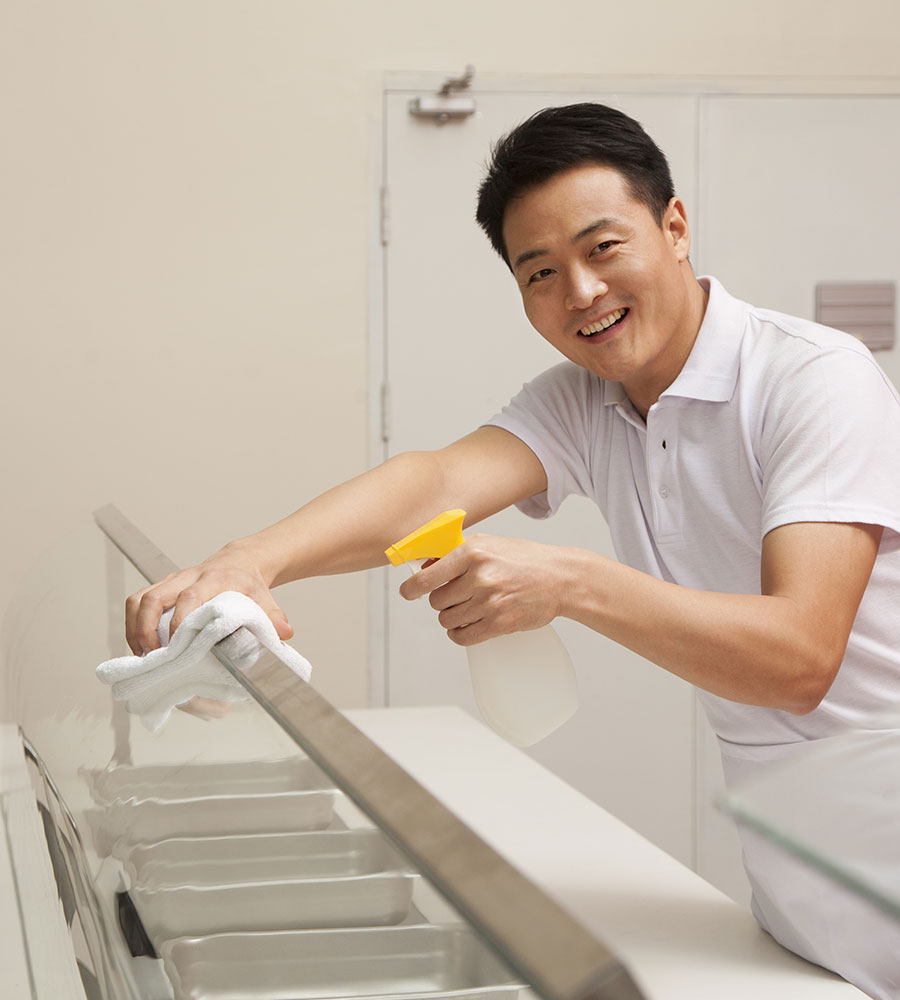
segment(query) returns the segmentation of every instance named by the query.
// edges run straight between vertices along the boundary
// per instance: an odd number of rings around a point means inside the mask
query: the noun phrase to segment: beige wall
[[[501,3],[488,0],[355,2],[288,0],[3,0],[0,10],[0,316],[2,323],[3,520],[0,607],[5,607],[16,580],[39,551],[107,501],[114,501],[177,561],[190,564],[224,541],[276,518],[366,464],[367,283],[377,156],[378,91],[385,73],[455,73],[473,62],[481,80],[505,74],[868,76],[898,73],[896,0],[783,0],[602,3],[595,0]],[[318,667],[317,687],[344,707],[365,703],[365,581],[354,577],[294,585],[282,592],[302,649]]]

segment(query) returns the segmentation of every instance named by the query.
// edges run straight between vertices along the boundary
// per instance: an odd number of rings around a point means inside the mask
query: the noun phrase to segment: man
[[[290,579],[381,566],[385,547],[446,508],[465,508],[470,525],[514,503],[533,516],[547,516],[573,491],[595,499],[609,524],[620,563],[584,550],[478,535],[401,585],[409,600],[427,594],[451,640],[467,646],[500,634],[537,628],[560,616],[575,619],[697,685],[719,737],[729,778],[751,771],[760,756],[778,760],[791,747],[860,725],[900,688],[900,399],[867,351],[851,338],[807,322],[756,309],[731,297],[714,279],[696,279],[689,263],[690,235],[684,207],[675,195],[665,158],[636,121],[598,104],[542,111],[500,141],[480,192],[477,218],[518,282],[528,320],[567,360],[531,382],[492,422],[439,451],[404,454],[327,493],[269,529],[230,544],[204,562],[128,599],[127,634],[135,653],[154,649],[161,610],[174,606],[174,627],[195,607],[226,588],[244,591],[268,611],[284,639],[292,634],[269,589]],[[744,844],[757,916],[783,943],[883,997],[900,996],[900,928],[868,912],[854,918],[865,933],[849,933],[839,905],[821,901],[822,888],[779,874],[763,845]],[[361,504],[377,514],[363,525],[355,515]]]

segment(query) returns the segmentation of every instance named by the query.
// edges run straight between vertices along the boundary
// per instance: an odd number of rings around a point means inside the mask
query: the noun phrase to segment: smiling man
[[[633,197],[627,181],[615,168],[587,164],[566,171],[515,198],[508,206],[503,220],[503,239],[530,323],[567,358],[603,379],[620,382],[631,400],[643,415],[675,378],[689,354],[706,308],[706,293],[695,279],[688,263],[689,231],[682,202],[672,198],[657,221],[647,206]],[[609,213],[596,219],[598,207]]]
[[[189,611],[223,590],[242,590],[268,611],[283,638],[292,634],[269,589],[290,579],[381,566],[387,546],[446,508],[465,508],[469,525],[515,503],[530,516],[547,517],[572,492],[593,498],[610,527],[619,562],[586,550],[478,534],[404,583],[400,590],[409,600],[427,594],[450,638],[464,646],[568,616],[697,685],[720,744],[729,781],[789,756],[795,747],[864,725],[900,691],[900,398],[867,350],[850,336],[740,302],[712,278],[696,278],[689,263],[690,235],[685,209],[675,195],[665,158],[637,122],[608,107],[591,104],[545,110],[498,143],[479,195],[477,219],[517,280],[529,321],[567,360],[536,378],[491,422],[442,450],[402,455],[315,500],[267,530],[230,544],[204,562],[128,599],[127,636],[136,653],[154,649],[160,612],[174,606],[173,629]],[[744,852],[758,920],[789,948],[847,977],[878,998],[900,997],[900,927],[747,837]],[[359,520],[360,504],[377,516]]]

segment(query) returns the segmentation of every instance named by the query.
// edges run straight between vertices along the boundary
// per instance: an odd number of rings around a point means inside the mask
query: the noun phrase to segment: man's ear
[[[669,239],[679,261],[684,261],[688,259],[690,248],[690,232],[685,209],[682,201],[677,198],[672,198],[667,207],[663,220],[663,230],[667,238]]]

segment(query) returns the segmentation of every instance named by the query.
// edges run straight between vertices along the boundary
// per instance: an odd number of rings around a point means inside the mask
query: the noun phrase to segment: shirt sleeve
[[[802,521],[856,522],[878,524],[900,533],[900,398],[888,378],[865,348],[833,346],[815,350],[799,344],[793,364],[772,377],[769,396],[761,418],[759,448],[763,490],[762,535],[780,525]]]
[[[591,496],[590,456],[595,432],[594,418],[598,408],[598,380],[588,372],[570,362],[564,362],[546,371],[530,382],[496,415],[486,423],[509,431],[530,447],[543,465],[548,481],[548,490],[516,505],[522,512],[534,518],[545,518],[555,513],[564,499],[571,494]]]

